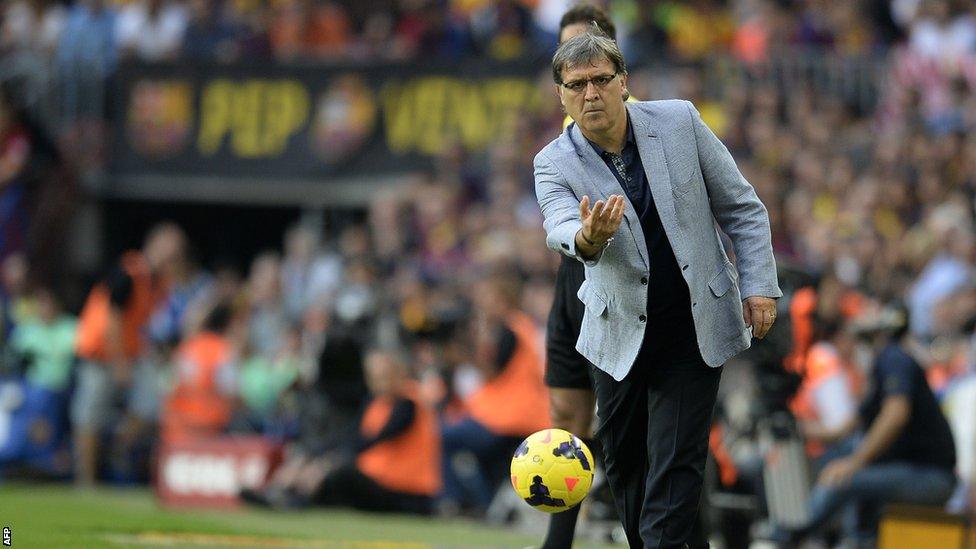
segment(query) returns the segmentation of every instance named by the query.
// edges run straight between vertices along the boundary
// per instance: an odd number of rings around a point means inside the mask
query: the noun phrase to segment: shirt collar
[[[632,126],[629,114],[630,113],[625,110],[627,117],[627,130],[625,142],[625,149],[628,144],[634,144],[636,143]],[[602,157],[606,151],[594,142],[587,139],[584,134],[584,137],[587,141],[597,153],[598,155]]]

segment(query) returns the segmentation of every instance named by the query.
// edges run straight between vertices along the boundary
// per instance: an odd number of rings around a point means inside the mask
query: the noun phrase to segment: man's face
[[[575,67],[563,69],[562,76],[563,85],[556,86],[561,102],[567,113],[581,128],[589,133],[599,133],[607,130],[616,123],[626,118],[623,93],[626,88],[626,75],[620,74],[615,75],[614,65],[606,57]],[[567,84],[583,82],[589,79],[597,79],[615,76],[602,86],[592,81],[586,83],[584,87],[578,91],[567,88]]]

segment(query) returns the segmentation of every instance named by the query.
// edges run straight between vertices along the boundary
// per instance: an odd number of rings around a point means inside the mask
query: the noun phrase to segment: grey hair
[[[610,60],[618,74],[627,74],[626,65],[621,51],[615,41],[603,34],[588,31],[580,34],[568,40],[560,45],[553,56],[552,63],[553,78],[556,84],[563,84],[562,71],[604,59]]]

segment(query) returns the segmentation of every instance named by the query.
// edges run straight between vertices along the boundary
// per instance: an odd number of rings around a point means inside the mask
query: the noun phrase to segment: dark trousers
[[[429,515],[433,509],[433,501],[431,497],[392,491],[380,485],[360,471],[352,464],[347,464],[330,473],[323,482],[313,499],[316,504],[326,506],[346,506],[365,511],[410,513]]]
[[[522,439],[495,434],[473,418],[468,417],[456,423],[442,424],[441,428],[442,446],[442,476],[444,484],[443,498],[466,507],[484,510],[490,502],[490,495],[494,493],[500,481],[508,478],[509,464],[513,453],[520,443]],[[463,478],[454,467],[456,456],[465,450],[475,456],[476,466],[472,472]]]
[[[599,426],[597,436],[604,448],[607,478],[631,548],[668,548],[689,545],[693,547],[706,546],[701,534],[694,535],[708,446],[708,437],[722,369],[709,367],[700,360],[663,363],[639,358],[633,369],[620,383],[594,367],[594,386],[598,407]]]

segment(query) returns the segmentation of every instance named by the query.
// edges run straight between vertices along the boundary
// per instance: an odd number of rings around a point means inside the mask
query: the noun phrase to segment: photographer
[[[883,505],[896,502],[929,505],[943,505],[952,493],[956,481],[953,471],[956,459],[952,434],[919,363],[912,355],[912,342],[908,332],[908,312],[900,308],[886,310],[857,326],[861,335],[869,338],[878,352],[869,380],[870,390],[856,415],[824,439],[839,440],[853,433],[859,424],[866,426],[863,437],[855,444],[851,453],[825,464],[811,496],[809,521],[802,528],[778,531],[778,541],[793,542],[816,533],[840,510],[848,508],[843,523],[845,537],[856,539],[873,536],[876,531],[878,515]],[[858,524],[860,516],[868,519],[865,524]]]

